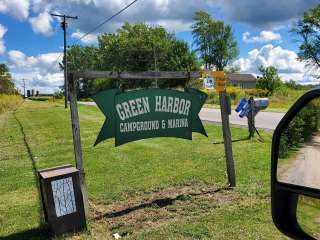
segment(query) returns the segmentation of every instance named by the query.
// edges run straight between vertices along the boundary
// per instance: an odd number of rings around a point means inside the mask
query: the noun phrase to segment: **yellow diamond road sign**
[[[215,82],[215,88],[217,92],[225,91],[226,87],[226,80],[225,76],[224,71],[214,71],[212,74],[213,78],[214,76]]]

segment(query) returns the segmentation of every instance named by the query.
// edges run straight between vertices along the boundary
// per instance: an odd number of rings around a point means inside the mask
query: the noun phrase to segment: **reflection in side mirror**
[[[271,160],[271,200],[273,222],[280,231],[292,239],[314,240],[319,237],[320,209],[319,201],[320,197],[320,87],[313,89],[301,96],[293,106],[287,112],[278,125],[273,134]],[[306,197],[310,198],[309,205],[302,204],[301,201],[306,199]],[[306,228],[311,226],[317,226],[317,232]],[[310,208],[310,203],[312,203],[313,208]]]
[[[319,228],[320,222],[320,200],[318,199],[300,195],[299,198],[297,210],[297,220],[301,228],[307,233],[311,236],[317,239],[320,239],[320,226]]]
[[[280,182],[312,188],[320,189],[320,112],[320,98],[315,98],[305,105],[294,117],[282,132],[280,138],[277,172],[277,180]]]

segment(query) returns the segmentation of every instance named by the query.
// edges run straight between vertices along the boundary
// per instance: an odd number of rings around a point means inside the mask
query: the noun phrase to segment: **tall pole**
[[[222,126],[224,142],[225,153],[227,169],[228,181],[230,185],[230,187],[235,187],[236,183],[236,181],[234,163],[233,157],[232,142],[230,127],[229,120],[229,114],[227,110],[228,106],[227,105],[227,96],[225,91],[221,91],[219,94],[220,103],[221,111]]]
[[[230,185],[230,187],[235,187],[236,185],[236,180],[234,164],[232,145],[231,130],[230,132],[229,114],[228,109],[229,109],[226,91],[226,80],[225,75],[223,71],[215,71],[217,72],[213,72],[213,76],[215,79],[215,88],[219,94],[220,105],[221,113],[222,126],[225,152],[228,181]]]
[[[255,118],[254,105],[254,101],[253,97],[250,97],[248,103],[250,106],[250,112],[249,112],[247,117],[248,119],[249,136],[249,139],[252,139],[254,137],[255,129]]]
[[[68,106],[68,89],[67,72],[67,45],[66,32],[67,26],[66,17],[64,14],[63,18],[63,22],[61,24],[64,34],[64,56],[63,60],[64,70],[64,77],[65,95],[65,108],[69,107]]]
[[[26,87],[25,83],[25,79],[24,78],[22,79],[23,83],[23,98],[27,97],[26,96],[26,92],[25,91]]]
[[[64,90],[65,104],[65,108],[69,107],[68,106],[68,90],[67,69],[67,24],[68,26],[67,19],[69,18],[74,19],[78,19],[78,17],[76,16],[72,16],[56,14],[51,14],[51,16],[61,17],[63,19],[61,23],[61,26],[63,30],[64,34],[64,55],[63,59],[64,77]]]
[[[80,178],[80,183],[84,204],[86,218],[88,215],[88,202],[86,189],[85,176],[83,160],[82,150],[79,118],[78,114],[77,101],[77,80],[78,80],[71,72],[68,77],[69,85],[70,101],[71,123],[73,136],[74,150],[76,164],[76,168],[79,170]]]

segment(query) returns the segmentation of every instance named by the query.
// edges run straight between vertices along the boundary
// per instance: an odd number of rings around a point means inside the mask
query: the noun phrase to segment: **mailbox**
[[[241,111],[242,109],[243,111],[243,109],[247,103],[247,100],[244,98],[243,98],[238,105],[235,110],[237,113]]]
[[[70,165],[69,165],[42,170],[38,172],[39,177],[41,194],[44,213],[47,224],[52,235],[61,235],[65,233],[83,231],[86,227],[86,223],[83,200],[80,186],[79,175],[79,171],[74,167]]]
[[[251,109],[250,104],[245,104],[239,115],[240,118],[242,118],[246,116],[247,116],[247,115],[250,111]]]
[[[268,107],[269,103],[269,99],[267,98],[258,98],[254,99],[254,106],[258,111],[261,110],[266,109]]]

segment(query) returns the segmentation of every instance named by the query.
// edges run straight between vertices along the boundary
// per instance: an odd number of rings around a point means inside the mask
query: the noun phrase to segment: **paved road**
[[[260,112],[256,117],[256,127],[259,128],[263,129],[274,130],[284,115],[284,113],[266,112]],[[199,115],[201,120],[211,122],[221,123],[221,118],[220,111],[219,109],[203,108],[200,113]],[[247,118],[245,118],[241,119],[235,111],[233,110],[231,115],[230,116],[230,123],[234,125],[248,126],[247,125]],[[97,105],[93,102],[77,102],[80,104],[94,106]]]
[[[259,112],[255,119],[255,124],[257,128],[267,129],[270,130],[274,130],[284,115],[284,113],[266,112]],[[220,111],[219,109],[203,108],[200,113],[199,115],[201,120],[206,121],[216,122],[220,123],[221,121],[221,116]],[[247,126],[247,118],[240,118],[237,113],[236,113],[233,109],[232,112],[230,116],[229,115],[230,123],[236,125]]]
[[[290,160],[283,160],[279,159],[278,176],[279,181],[301,186],[311,187],[313,188],[320,189],[320,147],[319,149],[320,143],[320,132],[315,133],[310,142],[305,143],[304,147],[300,149],[294,159]],[[281,161],[285,161],[282,166]]]

